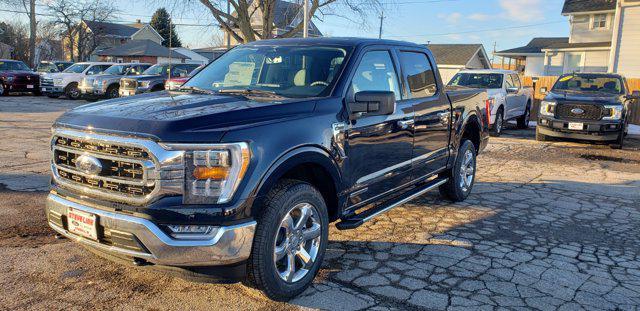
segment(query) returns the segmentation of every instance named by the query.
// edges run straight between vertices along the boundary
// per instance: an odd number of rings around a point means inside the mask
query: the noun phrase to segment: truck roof
[[[487,73],[506,74],[518,74],[517,72],[512,70],[496,69],[464,69],[459,72],[478,73]]]
[[[320,37],[318,38],[295,38],[273,39],[256,41],[246,44],[250,46],[259,46],[282,45],[304,46],[307,45],[345,45],[349,46],[370,45],[378,44],[383,45],[397,45],[408,46],[426,49],[426,46],[410,42],[393,40],[368,38],[346,37]]]

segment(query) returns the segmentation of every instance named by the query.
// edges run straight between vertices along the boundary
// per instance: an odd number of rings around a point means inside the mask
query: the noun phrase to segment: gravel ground
[[[98,258],[68,240],[56,240],[47,226],[43,209],[48,181],[49,143],[49,126],[58,115],[81,102],[25,96],[0,97],[0,159],[0,250],[3,260],[0,270],[0,309],[153,309],[157,310],[204,309],[293,309],[308,308],[352,310],[363,309],[494,309],[498,308],[558,310],[593,309],[638,309],[640,299],[640,136],[631,136],[624,150],[611,150],[607,146],[573,142],[535,142],[533,130],[521,131],[510,129],[502,138],[492,138],[489,146],[479,159],[477,184],[467,202],[453,204],[440,200],[436,194],[430,194],[393,210],[355,230],[339,231],[332,228],[325,264],[313,287],[290,303],[274,303],[256,291],[238,284],[227,285],[195,283],[139,268],[119,265]]]

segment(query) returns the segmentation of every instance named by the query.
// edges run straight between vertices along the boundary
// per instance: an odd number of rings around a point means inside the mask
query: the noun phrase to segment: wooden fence
[[[544,94],[540,93],[541,88],[545,87],[550,90],[558,77],[554,76],[545,76],[543,77],[539,77],[536,83],[534,91],[534,97],[536,100],[534,104],[534,108],[531,112],[537,112],[532,114],[532,119],[537,117],[538,106],[538,102],[544,98]],[[640,102],[637,102],[631,105],[630,122],[632,124],[636,124],[640,125]],[[640,90],[640,79],[627,79],[630,90]],[[523,77],[523,85],[526,86],[533,87],[533,81],[531,77]]]

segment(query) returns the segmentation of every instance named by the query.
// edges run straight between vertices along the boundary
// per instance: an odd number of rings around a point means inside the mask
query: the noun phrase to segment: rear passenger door
[[[345,173],[351,187],[349,205],[357,206],[374,201],[379,197],[401,187],[411,181],[411,162],[413,145],[412,128],[413,118],[412,105],[403,99],[400,69],[397,61],[389,48],[385,47],[371,47],[361,53],[351,80],[345,101],[347,105],[354,100],[354,95],[361,91],[391,91],[395,93],[396,101],[396,107],[394,113],[390,115],[370,115],[364,114],[350,117],[350,123],[347,128],[345,150],[347,157],[345,168]]]
[[[518,76],[514,74],[505,74],[506,96],[505,119],[511,119],[521,115],[524,113],[524,107],[526,104],[526,99],[521,86],[520,81]]]
[[[436,77],[434,60],[425,51],[400,49],[398,53],[403,72],[403,77],[407,86],[407,103],[412,106],[415,115],[414,136],[413,164],[414,179],[424,177],[445,168],[448,160],[449,139],[451,116],[451,107],[445,91],[438,88],[439,83]]]

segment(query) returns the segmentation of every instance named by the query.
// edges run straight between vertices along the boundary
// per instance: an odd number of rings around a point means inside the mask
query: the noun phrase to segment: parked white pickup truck
[[[78,88],[80,82],[85,77],[99,74],[114,64],[109,62],[80,62],[72,65],[61,72],[57,73],[48,73],[43,76],[41,80],[41,92],[45,95],[51,98],[56,98],[62,95],[66,95],[68,99],[72,99],[74,100],[80,98],[81,94],[79,87]]]
[[[448,84],[452,86],[461,86],[475,88],[486,89],[490,100],[490,122],[491,133],[495,136],[499,136],[502,132],[504,128],[504,122],[515,119],[517,122],[517,127],[521,129],[526,129],[529,123],[531,107],[533,102],[533,90],[529,87],[523,87],[519,76],[516,71],[502,70],[463,70],[456,74]]]

